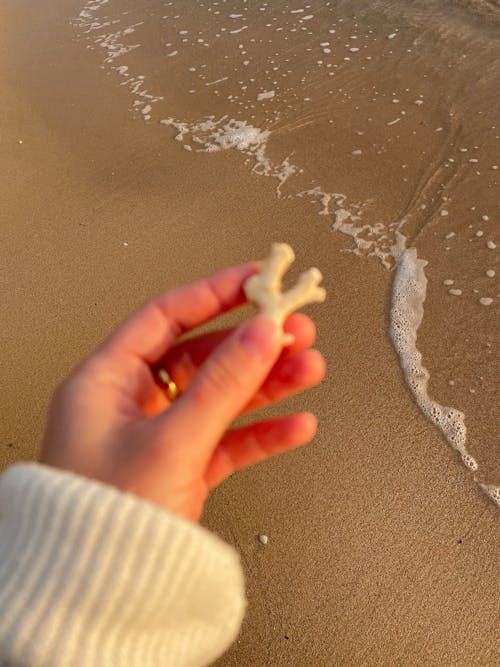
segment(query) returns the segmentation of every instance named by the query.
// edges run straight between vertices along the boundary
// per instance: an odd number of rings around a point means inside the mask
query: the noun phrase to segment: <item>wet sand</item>
[[[321,386],[280,406],[275,412],[309,409],[319,415],[319,433],[311,445],[235,475],[212,494],[202,522],[236,547],[242,555],[248,583],[249,610],[239,639],[218,665],[330,666],[335,665],[495,665],[498,654],[498,509],[485,496],[434,427],[423,418],[407,388],[388,334],[392,274],[373,261],[340,252],[348,243],[319,218],[308,200],[276,198],[274,181],[251,174],[237,153],[194,156],[129,112],[127,91],[113,84],[108,73],[98,68],[99,58],[76,41],[67,21],[81,8],[77,1],[36,9],[26,0],[2,8],[0,54],[3,101],[0,111],[1,217],[2,379],[0,466],[36,457],[49,397],[56,383],[119,322],[152,295],[234,263],[265,256],[272,241],[286,241],[296,249],[299,268],[317,265],[324,275],[327,303],[307,309],[318,325],[318,347],[327,359],[329,372]],[[443,313],[437,299],[427,304],[421,335],[425,358],[446,359],[443,339],[432,334]],[[346,161],[342,178],[361,187],[359,170]],[[270,536],[265,547],[256,540],[259,532]],[[377,175],[365,173],[376,191]]]

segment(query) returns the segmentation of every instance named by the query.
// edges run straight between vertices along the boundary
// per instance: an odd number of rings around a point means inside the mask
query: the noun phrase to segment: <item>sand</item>
[[[67,22],[82,6],[77,0],[41,7],[25,0],[3,5],[0,17],[0,82],[2,89],[0,171],[2,362],[0,467],[36,457],[50,395],[57,383],[121,321],[149,297],[228,265],[265,256],[272,241],[286,241],[296,249],[298,270],[315,265],[323,272],[328,301],[305,309],[318,323],[318,345],[330,369],[321,386],[265,414],[304,409],[314,410],[319,419],[319,433],[311,445],[239,473],[219,487],[208,501],[202,522],[236,547],[242,556],[248,584],[249,610],[239,639],[217,665],[325,666],[346,665],[493,665],[498,663],[498,571],[500,535],[497,508],[486,498],[437,430],[423,418],[406,386],[388,332],[392,277],[378,262],[339,252],[349,241],[325,224],[307,199],[277,199],[273,180],[252,175],[238,154],[229,152],[202,157],[181,150],[168,133],[130,113],[128,91],[112,83],[97,54],[82,47]],[[420,338],[425,361],[444,360],[445,370],[431,381],[444,402],[443,393],[459,362],[462,375],[474,377],[473,360],[446,354],[450,342],[434,335],[443,313],[444,279],[456,278],[436,261],[428,270],[441,299],[428,299]],[[352,160],[344,163],[341,179],[360,189],[362,177],[374,193],[382,185],[366,163],[362,172]],[[470,335],[457,297],[448,297],[457,337]],[[392,182],[390,198],[405,201],[407,195]],[[297,152],[315,145],[313,130]]]

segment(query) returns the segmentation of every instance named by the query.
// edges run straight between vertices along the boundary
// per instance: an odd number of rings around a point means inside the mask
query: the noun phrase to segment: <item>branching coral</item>
[[[282,293],[282,277],[295,259],[295,255],[291,247],[287,244],[273,243],[269,257],[260,263],[260,272],[247,280],[244,286],[245,293],[249,301],[258,307],[260,312],[274,320],[281,330],[282,345],[287,345],[293,342],[293,335],[283,332],[283,323],[287,316],[308,303],[325,301],[326,295],[325,289],[318,286],[323,277],[317,268],[312,268],[301,274],[296,285],[286,292]]]

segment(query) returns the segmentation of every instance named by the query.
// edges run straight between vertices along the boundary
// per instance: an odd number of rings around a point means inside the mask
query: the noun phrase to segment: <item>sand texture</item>
[[[498,576],[500,541],[498,510],[439,432],[422,414],[406,384],[388,332],[394,272],[384,266],[399,222],[407,216],[403,231],[425,261],[429,285],[418,339],[433,398],[465,412],[469,451],[479,460],[479,481],[500,482],[498,419],[500,256],[498,177],[500,127],[493,129],[500,102],[494,69],[496,13],[474,13],[469,37],[478,61],[459,78],[455,73],[462,42],[451,30],[463,14],[453,14],[440,35],[450,68],[440,80],[431,68],[431,13],[423,33],[418,24],[426,3],[415,3],[415,15],[405,16],[399,4],[390,20],[346,11],[346,37],[371,33],[390,45],[406,34],[396,66],[388,53],[356,67],[353,50],[332,96],[321,82],[301,83],[299,74],[312,56],[307,51],[286,85],[298,95],[284,99],[263,72],[272,44],[261,46],[253,102],[281,112],[282,124],[266,107],[229,106],[225,84],[204,85],[227,75],[221,66],[207,73],[200,96],[186,92],[192,85],[188,67],[225,62],[230,42],[183,54],[181,41],[157,51],[158,22],[151,20],[137,40],[150,46],[130,52],[137,72],[149,72],[148,89],[165,98],[133,112],[133,96],[120,75],[103,64],[103,49],[94,48],[71,22],[86,3],[82,0],[45,3],[9,0],[0,7],[0,193],[1,387],[0,466],[36,457],[50,395],[57,383],[117,325],[149,297],[232,264],[267,256],[271,242],[289,242],[297,256],[289,281],[311,265],[320,268],[328,300],[305,308],[318,325],[317,346],[327,359],[328,373],[321,386],[264,413],[269,415],[300,409],[312,410],[319,417],[319,433],[312,444],[233,476],[211,495],[202,521],[240,551],[248,583],[249,610],[239,639],[218,663],[218,667],[271,665],[277,667],[497,665],[500,654]],[[274,137],[262,159],[263,134],[244,131],[245,147],[228,130],[208,140],[196,126],[207,113],[243,120]],[[197,3],[186,2],[185,30],[201,29]],[[181,143],[171,120],[191,123]],[[137,13],[144,5],[152,16],[160,3],[133,2]],[[221,148],[224,141],[234,142],[225,150],[196,151],[211,143]],[[373,85],[379,92],[380,104],[366,105]],[[397,108],[405,88],[410,88],[403,116]],[[413,43],[417,52],[407,64],[403,56]],[[237,14],[244,3],[235,2],[223,11]],[[301,9],[302,3],[276,3],[275,7]],[[221,321],[239,320],[251,311],[244,310]],[[250,27],[234,36],[236,50]],[[259,161],[268,178],[251,171]],[[462,297],[449,294],[449,287],[463,290]],[[387,238],[374,225],[383,221]],[[373,229],[354,231],[366,221]],[[313,97],[314,114],[304,98]],[[290,174],[290,163],[304,169]],[[260,15],[258,2],[248,12]]]

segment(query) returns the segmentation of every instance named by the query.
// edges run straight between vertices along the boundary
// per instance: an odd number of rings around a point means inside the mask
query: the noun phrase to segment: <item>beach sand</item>
[[[334,233],[308,198],[276,198],[276,180],[253,175],[235,150],[206,155],[181,150],[171,131],[130,113],[130,95],[101,64],[100,54],[85,48],[68,22],[83,6],[75,0],[42,6],[19,0],[0,9],[1,150],[0,225],[2,336],[0,467],[36,457],[49,398],[56,384],[121,321],[152,296],[232,264],[266,256],[272,241],[286,241],[296,250],[297,262],[292,274],[314,265],[323,272],[328,301],[306,309],[318,326],[317,346],[327,359],[328,373],[321,386],[263,413],[269,415],[306,408],[319,416],[318,435],[310,445],[236,474],[211,494],[202,522],[240,551],[247,579],[249,607],[239,639],[217,664],[221,666],[448,665],[494,665],[498,663],[498,566],[500,551],[498,508],[489,500],[435,427],[423,417],[406,385],[388,333],[393,274],[376,261],[340,251],[350,247],[349,238]],[[419,342],[427,366],[442,369],[431,381],[431,389],[448,406],[457,403],[448,379],[461,378],[464,398],[477,380],[475,348],[461,349],[460,340],[492,331],[477,315],[472,332],[464,301],[445,300],[440,285],[447,276],[440,254],[433,263],[432,224],[423,241],[430,285]],[[469,423],[484,424],[486,441],[477,435],[477,452],[490,478],[499,481],[497,451],[488,437],[498,424],[488,420],[498,407],[498,357],[491,358],[490,394],[469,405],[459,401]],[[338,158],[342,187],[375,193],[387,182],[367,160],[361,172],[356,161]],[[408,202],[405,182],[393,180],[377,211]],[[312,132],[296,141],[297,154],[314,151],[322,140]],[[486,188],[478,196],[498,207],[494,193]],[[250,311],[244,310],[221,321],[238,321]],[[258,542],[259,533],[269,536],[266,546]],[[346,119],[350,112],[348,105],[338,110]],[[409,167],[412,176],[419,177],[417,164]]]

